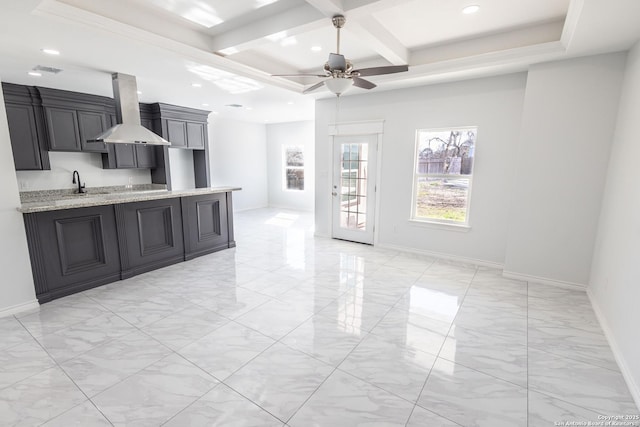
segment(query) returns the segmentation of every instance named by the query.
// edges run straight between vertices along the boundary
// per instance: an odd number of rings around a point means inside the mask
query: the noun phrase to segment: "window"
[[[284,158],[284,190],[304,190],[304,158],[303,147],[293,146],[283,146]]]
[[[418,130],[416,138],[416,156],[414,176],[414,197],[412,211],[412,219],[432,222],[468,225],[474,152],[477,132],[477,128],[464,128],[432,130]]]

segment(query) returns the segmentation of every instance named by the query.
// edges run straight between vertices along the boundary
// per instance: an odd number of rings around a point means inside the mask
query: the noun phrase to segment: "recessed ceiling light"
[[[220,114],[216,111],[211,111],[212,114],[216,115]]]
[[[292,101],[287,102],[288,105],[292,105],[295,103]]]
[[[479,11],[480,7],[477,5],[470,5],[463,8],[462,11],[465,14],[473,14]]]
[[[139,95],[142,95],[142,91],[137,91],[138,96]]]
[[[246,107],[246,110],[250,110],[249,111],[253,109],[252,107]]]
[[[322,51],[322,47],[318,45],[316,45],[311,47],[311,50],[315,52],[319,52]]]
[[[48,55],[60,55],[60,51],[55,49],[51,49],[45,48],[43,49],[39,49],[43,51],[42,52],[47,54]]]
[[[192,85],[191,86],[195,88],[199,88],[202,87],[202,84],[198,83],[192,83]]]
[[[29,75],[33,77],[41,77],[42,75],[41,73],[34,71],[29,71],[28,74]]]
[[[202,103],[201,105],[205,107],[209,106],[209,104],[207,103]]]

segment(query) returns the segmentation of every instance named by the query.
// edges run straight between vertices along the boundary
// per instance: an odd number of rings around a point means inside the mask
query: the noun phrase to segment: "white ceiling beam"
[[[263,44],[263,38],[270,35],[286,31],[288,37],[291,29],[308,26],[326,19],[324,15],[314,7],[305,2],[301,3],[297,0],[283,0],[255,10],[238,18],[227,21],[210,29],[208,33],[213,37],[209,47],[216,52],[232,47],[243,50],[253,45],[258,41]]]
[[[408,63],[409,59],[409,50],[377,20],[371,16],[365,16],[353,22],[348,23],[348,30],[355,35],[369,47],[374,50],[393,65],[403,65]]]
[[[315,8],[327,17],[332,17],[337,14],[344,14],[344,9],[343,0],[304,0],[309,4]]]
[[[56,0],[41,0],[41,4],[32,12],[36,15],[71,21],[77,24],[85,26],[94,31],[102,31],[168,51],[186,59],[221,70],[251,78],[265,84],[291,90],[298,93],[302,91],[304,85],[282,78],[276,78],[265,72],[236,62],[197,48],[151,32],[72,6],[60,2]]]
[[[369,15],[375,12],[377,12],[411,2],[416,0],[343,0],[345,10],[347,18],[350,18],[354,19]]]

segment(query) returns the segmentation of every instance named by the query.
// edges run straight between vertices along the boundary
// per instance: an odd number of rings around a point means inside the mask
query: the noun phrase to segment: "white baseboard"
[[[463,257],[439,252],[431,251],[408,247],[398,246],[400,245],[379,244],[375,247],[381,248],[413,253],[443,259],[481,266],[499,269],[503,269],[504,265],[500,263],[472,258]]]
[[[525,281],[532,283],[538,283],[546,285],[582,291],[586,291],[586,285],[573,282],[565,281],[524,274],[503,270],[503,276],[507,278]]]
[[[586,292],[601,327],[612,351],[615,359],[620,369],[624,379],[635,402],[636,406],[640,409],[640,386],[633,377],[626,361],[622,353],[603,313],[593,295],[590,288],[587,288]]]
[[[32,301],[0,309],[0,318],[16,314],[25,311],[33,309],[38,308],[40,304],[34,299]]]

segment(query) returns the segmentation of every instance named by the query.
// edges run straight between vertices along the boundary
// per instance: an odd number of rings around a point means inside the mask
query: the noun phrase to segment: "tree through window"
[[[440,130],[417,130],[416,155],[414,178],[414,198],[412,212],[412,219],[446,223],[467,224],[469,219],[470,196],[474,155],[477,132],[477,128],[463,128]]]
[[[284,146],[284,169],[285,177],[284,175],[285,189],[290,190],[304,190],[304,158],[303,147],[293,146]]]

